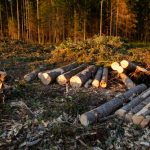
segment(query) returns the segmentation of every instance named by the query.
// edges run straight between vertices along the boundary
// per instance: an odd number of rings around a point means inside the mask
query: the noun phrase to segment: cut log
[[[83,64],[78,67],[74,69],[72,69],[72,70],[60,75],[60,76],[57,77],[57,80],[58,84],[63,85],[64,85],[69,82],[70,78],[81,71],[87,67],[85,66],[87,65]]]
[[[126,60],[122,60],[120,63],[122,67],[122,68],[127,69],[132,71],[136,70],[147,73],[148,71],[146,69],[136,65],[133,63]]]
[[[133,115],[140,111],[141,109],[149,103],[150,103],[150,97],[149,97],[143,101],[132,109],[130,109],[132,110],[128,112],[125,116],[126,121],[130,121],[131,123]]]
[[[7,73],[2,71],[0,71],[0,81],[3,82],[4,82],[5,78],[6,80]]]
[[[92,83],[92,86],[98,88],[100,84],[101,78],[102,78],[103,68],[101,66],[97,71],[97,72]]]
[[[139,94],[143,91],[146,90],[147,86],[143,84],[139,85],[129,90],[123,94],[118,97],[117,97],[94,109],[81,115],[80,118],[79,118],[82,125],[87,126],[92,123],[98,121],[100,119],[109,115],[115,111],[123,105],[123,103],[127,102],[131,99],[130,98],[137,94]]]
[[[127,104],[120,109],[115,112],[115,114],[116,114],[121,117],[125,116],[126,112],[127,113],[136,106],[140,103],[146,98],[149,96],[150,96],[150,88],[148,89],[142,93],[138,96],[136,97]]]
[[[150,107],[150,103],[148,104],[144,107],[142,108],[144,109],[142,109],[137,113],[134,115],[133,114],[132,120],[134,124],[138,124],[138,125],[143,121],[146,116],[150,115],[150,109],[149,111]]]
[[[29,73],[24,76],[24,80],[27,82],[29,82],[35,79],[40,71],[41,71],[45,68],[42,66],[41,65],[38,69],[34,70],[33,71]]]
[[[93,77],[97,69],[97,67],[93,65],[91,65],[85,69],[74,76],[70,79],[70,85],[73,87],[81,87],[84,83],[85,85],[85,83],[89,78]]]
[[[120,73],[119,75],[122,81],[125,85],[127,88],[128,89],[132,88],[136,86],[134,82],[125,74],[124,73]]]
[[[38,76],[41,81],[44,85],[47,85],[56,80],[57,77],[62,74],[77,67],[79,65],[77,63],[74,63],[70,64],[66,66],[61,67],[56,69],[46,71],[43,73],[39,73]]]
[[[0,91],[3,87],[3,84],[0,80]]]
[[[108,81],[108,68],[103,68],[103,72],[101,81],[100,82],[100,87],[105,88],[107,87]]]
[[[89,88],[90,87],[93,80],[91,79],[89,79],[84,85],[85,88]]]
[[[124,69],[120,66],[118,62],[114,62],[111,64],[111,68],[119,73],[123,73]]]

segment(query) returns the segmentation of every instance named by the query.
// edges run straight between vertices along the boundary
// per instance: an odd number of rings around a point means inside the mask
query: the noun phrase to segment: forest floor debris
[[[0,104],[0,149],[36,149],[38,146],[38,149],[79,149],[118,149],[122,148],[127,149],[148,149],[150,138],[150,131],[149,127],[143,129],[138,126],[131,123],[126,123],[121,119],[114,117],[107,119],[102,122],[86,128],[81,125],[78,120],[80,114],[95,108],[126,91],[126,88],[118,78],[112,74],[112,78],[108,82],[109,85],[107,89],[98,88],[98,89],[92,87],[88,89],[82,87],[78,89],[73,89],[69,87],[64,87],[57,84],[53,84],[49,86],[42,85],[38,79],[35,80],[30,83],[24,82],[23,77],[26,73],[30,72],[35,69],[40,65],[47,64],[50,70],[55,67],[59,67],[60,63],[59,56],[55,58],[59,60],[57,64],[54,60],[54,51],[52,55],[50,47],[45,50],[42,46],[23,43],[19,44],[14,41],[4,41],[0,43],[0,70],[4,71],[5,70],[10,77],[7,83],[13,87],[11,94],[6,97],[5,104]],[[135,61],[145,60],[146,66],[147,69],[149,65],[148,65],[150,50],[146,49],[129,49],[130,56],[125,55],[126,58],[128,56],[130,60]],[[16,107],[11,107],[11,102],[18,102],[20,101],[24,102],[37,118],[30,118],[27,113],[23,113]],[[149,85],[148,80],[143,78],[139,81],[148,85]],[[68,64],[70,57],[65,57],[64,65]],[[122,56],[119,59],[120,62],[122,60]],[[119,60],[110,60],[114,62]],[[143,51],[145,52],[143,56]],[[80,48],[79,44],[78,48]]]

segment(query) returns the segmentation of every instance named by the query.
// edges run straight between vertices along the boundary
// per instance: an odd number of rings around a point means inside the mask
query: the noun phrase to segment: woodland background
[[[147,43],[150,41],[150,0],[0,0],[0,37],[8,37],[12,39],[25,40],[23,41],[42,44],[47,43],[59,44],[60,43],[68,38],[74,39],[74,43],[79,40],[84,40],[95,35],[119,36],[127,38],[133,41],[141,41]]]

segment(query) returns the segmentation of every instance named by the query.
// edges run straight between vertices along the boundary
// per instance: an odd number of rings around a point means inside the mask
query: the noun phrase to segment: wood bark
[[[138,96],[136,97],[127,104],[120,109],[116,111],[116,113],[117,115],[122,117],[126,115],[126,113],[127,113],[136,106],[140,103],[146,98],[150,95],[150,88],[148,89],[142,93]]]
[[[64,73],[77,67],[79,65],[77,63],[74,63],[70,64],[66,66],[61,67],[56,69],[46,71],[43,73],[39,73],[38,76],[41,81],[44,85],[47,85],[54,81],[55,81],[56,78],[60,75]]]
[[[6,72],[0,71],[0,81],[2,82],[6,79],[7,73]]]
[[[72,69],[72,70],[60,75],[60,76],[57,77],[57,80],[58,84],[63,85],[64,85],[69,82],[70,78],[81,71],[87,67],[85,66],[87,65],[83,64],[78,67],[74,69]]]
[[[145,73],[149,73],[148,72],[146,69],[136,65],[133,63],[126,60],[122,60],[120,63],[122,67],[122,68],[127,69],[132,71],[137,70]]]
[[[92,86],[98,88],[100,84],[101,78],[102,78],[103,68],[101,66],[97,71],[93,81],[92,84]]]
[[[103,68],[103,72],[102,77],[100,84],[100,87],[105,88],[107,87],[108,81],[108,68]]]
[[[111,68],[119,73],[123,73],[124,71],[124,69],[120,66],[118,62],[114,62],[111,64]]]
[[[134,82],[125,74],[124,73],[120,73],[119,75],[122,81],[128,89],[132,88],[136,86]]]
[[[143,84],[141,84],[127,91],[123,94],[115,98],[110,101],[109,101],[102,105],[90,111],[85,113],[80,116],[80,121],[82,125],[87,126],[92,123],[98,121],[100,119],[109,115],[115,111],[123,105],[123,103],[128,102],[132,96],[133,97],[135,94],[139,94],[143,91],[146,90],[147,86]]]
[[[85,88],[89,88],[90,87],[93,80],[91,79],[89,79],[84,85]]]
[[[93,65],[88,66],[86,69],[85,69],[77,74],[78,75],[73,76],[70,80],[70,85],[73,87],[81,87],[84,83],[85,85],[85,83],[89,78],[93,77],[97,69],[97,67]]]

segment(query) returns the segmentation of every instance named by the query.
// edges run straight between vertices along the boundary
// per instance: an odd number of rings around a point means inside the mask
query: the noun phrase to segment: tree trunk
[[[107,87],[108,77],[108,68],[103,68],[102,78],[100,83],[100,87],[105,88]]]
[[[40,20],[39,11],[39,0],[37,0],[37,22],[38,34],[38,43],[40,44],[41,43],[40,38],[40,31],[39,18]]]
[[[91,79],[90,79],[87,81],[86,82],[84,85],[85,88],[89,88],[90,87],[93,80]]]
[[[77,67],[79,65],[76,63],[71,63],[73,64],[69,64],[69,65],[58,68],[57,69],[49,70],[43,73],[39,73],[38,76],[41,81],[44,85],[47,85],[54,81],[58,76],[64,73]]]
[[[111,64],[111,68],[119,73],[123,73],[124,69],[120,66],[118,62],[114,62]]]
[[[92,86],[98,88],[99,87],[102,76],[103,72],[103,68],[101,67],[100,67],[97,72],[92,83]]]
[[[85,69],[86,65],[84,64],[83,64],[78,67],[74,69],[72,69],[72,70],[60,75],[61,76],[58,76],[57,80],[58,84],[63,85],[64,85],[69,82],[70,78],[84,69]]]
[[[119,74],[119,75],[122,81],[125,85],[127,88],[128,89],[132,88],[136,86],[135,84],[126,74],[123,73]]]
[[[74,76],[70,79],[70,85],[73,87],[81,87],[84,83],[85,85],[85,82],[95,74],[97,68],[95,67],[97,66],[92,65],[88,67],[81,72]]]
[[[5,81],[7,74],[6,72],[0,71],[0,81],[3,82]]]
[[[17,0],[17,25],[18,31],[17,29],[18,35],[18,41],[20,38],[20,20],[19,7],[19,0]]]
[[[149,73],[148,72],[146,69],[136,65],[135,64],[130,62],[126,60],[124,60],[120,62],[121,66],[125,69],[131,70],[132,71],[137,70],[145,73]]]
[[[101,0],[100,5],[100,36],[102,36],[102,31],[103,19],[102,14],[103,16],[103,0]]]
[[[136,94],[138,94],[147,89],[146,85],[142,84],[140,85],[139,85],[129,90],[120,96],[115,98],[110,101],[109,101],[102,105],[90,111],[85,113],[80,116],[80,121],[82,125],[87,126],[92,123],[98,121],[98,119],[100,119],[109,115],[122,106],[123,104],[124,103],[129,101],[131,97],[132,97]]]
[[[119,116],[123,117],[124,116],[131,110],[140,103],[146,98],[150,95],[150,88],[148,89],[132,100],[126,105],[124,106],[120,109],[116,111],[116,114]],[[127,117],[126,119],[128,120]],[[130,121],[130,118],[129,119]]]

